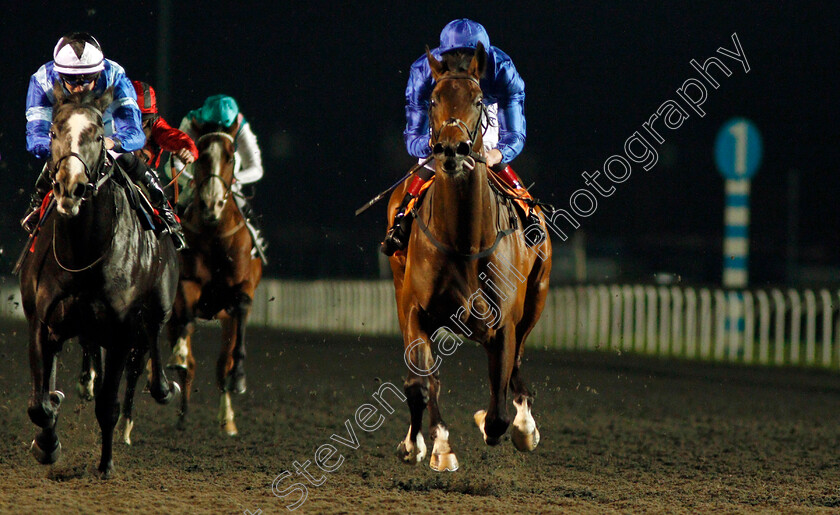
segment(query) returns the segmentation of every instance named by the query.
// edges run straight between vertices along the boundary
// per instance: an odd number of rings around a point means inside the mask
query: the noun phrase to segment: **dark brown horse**
[[[196,318],[221,320],[223,342],[216,369],[217,382],[220,392],[219,421],[224,432],[232,436],[237,434],[230,393],[244,393],[246,388],[244,367],[245,351],[245,329],[254,293],[262,275],[262,261],[257,257],[252,257],[252,239],[245,225],[245,221],[233,197],[235,150],[234,136],[219,127],[204,127],[204,133],[196,141],[200,155],[193,168],[194,196],[182,219],[189,249],[181,252],[181,277],[172,317],[168,330],[174,353],[169,366],[178,369],[184,386],[179,426],[184,427],[195,370],[191,341]]]
[[[88,354],[97,354],[100,347],[105,349],[105,363],[95,408],[102,435],[102,450],[99,471],[105,479],[113,474],[112,450],[113,432],[119,409],[117,398],[119,385],[129,353],[142,354],[150,350],[152,358],[151,393],[160,404],[170,401],[177,385],[167,381],[162,369],[158,344],[159,333],[171,311],[177,285],[178,265],[174,246],[169,238],[157,239],[153,232],[143,230],[122,185],[117,183],[115,167],[105,151],[102,112],[112,101],[111,89],[98,99],[89,93],[66,96],[60,85],[54,89],[56,101],[51,129],[51,158],[50,167],[55,207],[44,219],[30,253],[22,264],[20,279],[24,311],[30,326],[30,359],[33,387],[28,410],[31,420],[42,429],[33,442],[31,449],[38,461],[44,464],[54,463],[60,454],[61,447],[55,428],[62,395],[55,386],[56,356],[67,339],[77,336]]]
[[[436,177],[416,215],[418,230],[412,232],[406,251],[389,258],[394,278],[399,323],[404,337],[405,361],[410,371],[404,385],[411,417],[408,434],[398,448],[398,454],[407,464],[422,461],[427,450],[421,431],[424,408],[429,407],[429,436],[432,442],[430,465],[435,471],[458,470],[458,461],[449,444],[449,433],[438,406],[441,389],[439,369],[444,357],[452,354],[466,337],[485,346],[489,361],[490,401],[488,409],[477,412],[474,416],[487,444],[496,445],[508,429],[507,393],[510,388],[517,413],[513,423],[512,440],[518,450],[531,451],[538,445],[539,433],[531,413],[532,397],[519,371],[526,338],[536,323],[546,300],[552,251],[548,240],[533,248],[528,248],[520,230],[515,230],[515,209],[492,189],[482,155],[481,127],[484,108],[479,81],[486,65],[486,52],[480,44],[473,57],[462,62],[439,61],[426,51],[436,85],[431,95],[430,120]],[[390,220],[404,194],[405,186],[394,191],[388,208]],[[432,355],[431,343],[435,343],[439,356]]]

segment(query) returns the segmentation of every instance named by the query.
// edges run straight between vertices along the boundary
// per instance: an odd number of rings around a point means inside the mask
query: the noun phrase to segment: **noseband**
[[[464,121],[458,118],[451,118],[441,124],[437,131],[432,130],[433,136],[431,143],[433,147],[437,143],[442,129],[449,126],[453,126],[457,127],[466,135],[468,139],[466,143],[471,148],[468,156],[478,162],[486,163],[485,158],[478,153],[474,147],[478,132],[481,128],[483,119],[487,117],[486,108],[483,102],[480,105],[480,114],[472,131]],[[438,83],[447,80],[468,80],[480,87],[479,81],[471,75],[453,75],[438,79]]]

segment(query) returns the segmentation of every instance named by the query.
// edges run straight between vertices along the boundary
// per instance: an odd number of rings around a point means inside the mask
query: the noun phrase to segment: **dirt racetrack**
[[[211,372],[218,348],[218,328],[211,326],[199,330],[199,366],[191,421],[186,431],[175,430],[176,406],[157,406],[146,393],[139,396],[132,447],[115,447],[116,478],[105,482],[96,478],[99,432],[92,404],[81,403],[74,391],[81,354],[75,342],[62,352],[58,386],[67,394],[57,426],[65,453],[54,466],[38,465],[27,449],[37,430],[25,413],[30,384],[25,326],[6,322],[0,331],[0,512],[32,513],[121,512],[168,513],[281,513],[299,497],[296,492],[284,499],[272,495],[272,481],[296,462],[314,461],[314,451],[334,433],[346,436],[345,419],[353,424],[360,444],[356,451],[337,445],[346,461],[333,473],[322,473],[313,463],[307,470],[325,483],[308,487],[308,497],[297,513],[568,512],[829,512],[840,506],[840,376],[823,372],[725,367],[692,363],[651,361],[625,355],[562,353],[529,349],[524,372],[537,394],[534,413],[543,438],[534,454],[517,453],[509,440],[494,448],[486,447],[472,421],[472,412],[487,405],[486,362],[482,349],[465,345],[444,361],[442,409],[462,469],[442,475],[429,470],[428,460],[416,467],[400,464],[392,453],[408,428],[407,407],[399,406],[377,431],[366,433],[354,425],[353,414],[383,382],[402,384],[401,342],[395,340],[250,330],[247,393],[234,400],[240,437],[222,436],[215,421],[217,397]],[[283,481],[281,490],[302,478]]]

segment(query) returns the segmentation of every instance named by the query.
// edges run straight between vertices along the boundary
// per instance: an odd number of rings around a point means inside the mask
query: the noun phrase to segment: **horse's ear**
[[[428,45],[426,47],[426,53],[432,74],[433,79],[436,81],[443,75],[445,66],[443,62],[439,61],[432,55]]]
[[[487,61],[487,54],[482,42],[478,42],[476,48],[475,53],[469,67],[469,73],[477,79],[481,79],[485,72]]]
[[[114,88],[115,87],[111,86],[104,91],[94,102],[94,106],[101,111],[104,112],[113,101],[114,97]]]

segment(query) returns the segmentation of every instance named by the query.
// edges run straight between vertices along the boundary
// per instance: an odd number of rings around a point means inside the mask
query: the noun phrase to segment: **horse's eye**
[[[56,135],[54,131],[50,130],[49,135],[51,140],[56,138]]]
[[[480,97],[476,99],[475,104],[476,106],[480,106],[482,103],[483,99]]]
[[[431,107],[436,107],[437,105],[437,101],[435,99],[431,99],[430,104]]]

